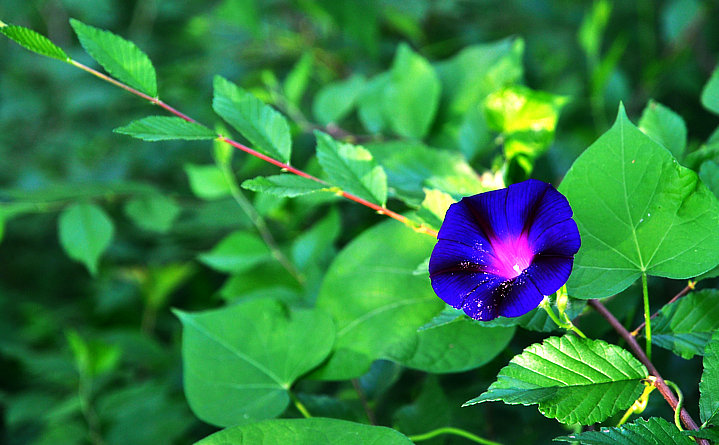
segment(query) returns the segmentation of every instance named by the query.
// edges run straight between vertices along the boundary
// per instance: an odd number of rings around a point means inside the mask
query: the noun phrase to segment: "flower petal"
[[[470,317],[477,320],[486,321],[494,319],[500,315],[499,311],[502,297],[501,292],[501,288],[505,285],[506,281],[502,278],[488,274],[484,274],[480,283],[476,286],[474,291],[467,295],[464,300],[461,309]]]
[[[479,288],[467,297],[462,308],[466,314],[472,318],[484,321],[492,320],[498,316],[515,317],[523,315],[537,307],[544,297],[537,288],[528,278],[525,272],[516,278],[506,281],[493,281]]]
[[[536,232],[534,240],[529,243],[536,254],[562,256],[571,257],[576,254],[580,247],[581,242],[577,226],[573,219],[566,220],[547,227],[543,232]]]
[[[572,269],[573,263],[573,257],[556,256],[548,255],[537,255],[532,265],[525,271],[540,292],[544,295],[550,295],[555,292],[565,284],[568,279]]]
[[[531,244],[538,242],[544,232],[554,226],[562,223],[572,218],[573,212],[566,198],[551,185],[547,184],[548,189],[542,198],[537,204],[531,217],[531,221],[527,228],[528,238]],[[579,234],[575,224],[571,233],[576,234],[577,241],[579,239]],[[539,253],[542,251],[538,249],[534,252]],[[572,254],[577,252],[575,250]]]
[[[482,241],[489,245],[488,237],[477,222],[468,204],[467,198],[463,198],[460,202],[452,204],[446,212],[444,221],[438,234],[438,239],[443,240],[450,240],[465,244],[472,245],[477,242]]]

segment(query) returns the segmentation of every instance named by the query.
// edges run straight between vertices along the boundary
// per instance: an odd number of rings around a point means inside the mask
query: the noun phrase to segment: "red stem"
[[[174,115],[192,123],[197,123],[197,121],[186,115],[160,100],[150,96],[85,65],[70,59],[69,63],[97,77],[121,88],[154,104],[159,106]],[[363,205],[413,228],[415,231],[437,237],[438,232],[423,225],[416,226],[406,217],[384,207],[375,204],[350,193],[343,191],[339,191],[338,194],[343,197]],[[218,139],[233,146],[234,147],[274,165],[283,170],[314,181],[324,185],[329,185],[324,181],[292,166],[265,155],[238,142],[218,134]]]
[[[686,287],[684,288],[663,306],[666,306],[685,296],[696,287],[696,281],[690,280]],[[638,327],[631,332],[631,336],[637,336],[640,330],[645,327],[646,323],[642,322]],[[659,315],[661,308],[649,317],[652,319]]]

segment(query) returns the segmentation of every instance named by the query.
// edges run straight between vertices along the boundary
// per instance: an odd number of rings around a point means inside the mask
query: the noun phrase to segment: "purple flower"
[[[439,297],[454,308],[461,309],[472,318],[485,321],[501,316],[516,317],[524,314],[538,306],[544,297],[557,291],[567,280],[571,272],[574,256],[581,244],[578,228],[572,217],[573,212],[566,198],[550,184],[531,179],[502,189],[463,198],[460,202],[451,205],[447,212],[430,259],[429,268],[432,287]]]

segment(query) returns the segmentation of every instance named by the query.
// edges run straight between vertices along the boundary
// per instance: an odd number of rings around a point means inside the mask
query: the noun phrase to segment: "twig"
[[[651,375],[656,378],[655,385],[664,398],[669,404],[673,410],[676,410],[679,402],[670,388],[666,384],[656,368],[648,358],[636,339],[629,332],[599,300],[593,299],[588,302],[601,316],[605,318],[618,334],[626,341],[636,357],[645,365]],[[695,430],[699,430],[698,426],[686,409],[682,408],[680,414],[682,422],[688,429]],[[696,438],[697,443],[704,445],[710,445],[708,440]]]
[[[663,306],[666,306],[685,296],[696,287],[696,281],[690,280],[685,288],[684,288]],[[632,336],[636,337],[641,329],[645,327],[645,322],[642,322],[638,327],[631,332]],[[655,313],[651,315],[650,319],[652,319],[659,315],[662,309],[655,311]]]
[[[377,425],[376,417],[372,409],[369,405],[366,395],[362,389],[358,380],[355,378],[351,380],[352,384],[357,394],[365,412],[369,421],[373,425]]]

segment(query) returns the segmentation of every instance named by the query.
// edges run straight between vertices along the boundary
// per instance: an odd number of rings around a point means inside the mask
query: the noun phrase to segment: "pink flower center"
[[[534,254],[529,244],[525,234],[521,234],[518,238],[502,240],[496,239],[492,240],[492,244],[496,261],[494,265],[499,275],[505,278],[510,279],[517,277],[526,269],[530,266],[534,256]]]

